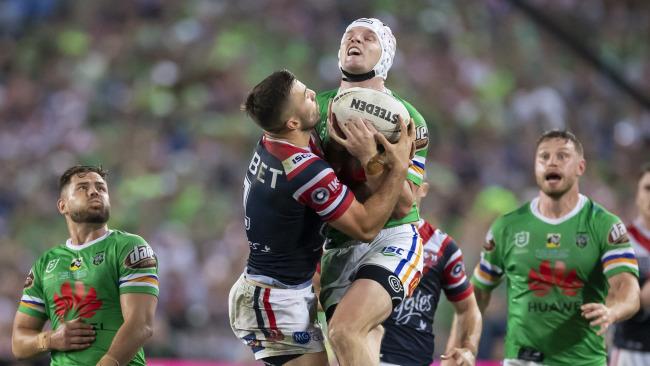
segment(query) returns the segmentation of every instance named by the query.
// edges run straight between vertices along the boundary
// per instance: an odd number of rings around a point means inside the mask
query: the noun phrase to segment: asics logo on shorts
[[[402,284],[401,282],[396,276],[392,275],[388,277],[388,282],[392,289],[396,292],[401,292],[402,290]]]

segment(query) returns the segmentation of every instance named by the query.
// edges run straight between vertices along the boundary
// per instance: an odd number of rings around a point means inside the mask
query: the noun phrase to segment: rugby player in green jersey
[[[372,173],[378,164],[377,150],[374,144],[357,148],[344,145],[343,138],[349,134],[372,135],[372,126],[350,129],[343,124],[337,125],[344,134],[338,135],[335,122],[329,123],[328,107],[338,91],[354,87],[370,88],[391,94],[403,103],[408,111],[416,133],[415,150],[411,160],[407,176],[402,185],[399,199],[383,229],[374,239],[366,242],[355,240],[333,229],[327,232],[328,239],[321,263],[321,287],[320,300],[328,320],[330,341],[341,365],[370,365],[379,363],[379,349],[383,332],[381,324],[406,297],[410,297],[417,286],[422,275],[423,263],[423,246],[417,230],[419,216],[414,193],[422,181],[428,144],[427,126],[421,114],[411,105],[386,87],[385,82],[396,51],[396,40],[390,28],[376,18],[360,18],[348,25],[342,37],[338,53],[339,65],[342,76],[339,88],[317,94],[321,115],[320,121],[316,126],[316,131],[322,143],[326,160],[332,167],[341,181],[353,190],[356,197],[363,202],[377,187],[379,173]]]
[[[484,311],[489,302],[491,292],[505,276],[507,282],[508,316],[504,365],[543,365],[604,366],[606,362],[606,349],[603,335],[611,324],[631,317],[639,308],[638,266],[625,227],[617,217],[579,192],[578,182],[586,168],[582,145],[571,132],[553,130],[545,133],[538,139],[535,158],[535,177],[540,190],[538,197],[516,210],[497,219],[489,230],[479,263],[474,272],[472,280],[480,309]]]
[[[65,217],[70,237],[65,244],[58,245],[41,255],[31,269],[25,283],[23,293],[13,325],[12,351],[19,360],[51,351],[51,366],[80,365],[118,366],[122,365],[145,366],[142,344],[153,335],[153,322],[158,293],[157,259],[150,246],[139,236],[120,231],[108,229],[107,222],[110,215],[110,204],[104,170],[91,166],[73,166],[60,177],[60,197],[57,203],[58,210]],[[44,330],[44,325],[49,320],[51,330]]]

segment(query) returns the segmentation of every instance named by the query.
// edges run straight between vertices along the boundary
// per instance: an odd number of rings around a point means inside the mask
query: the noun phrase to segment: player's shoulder
[[[322,100],[327,100],[332,99],[337,95],[339,88],[335,88],[335,89],[328,90],[317,93],[316,97],[319,101],[320,102]]]
[[[523,220],[529,220],[534,217],[531,212],[530,207],[530,201],[518,207],[518,208],[500,216],[493,222],[492,227],[494,229],[498,229],[512,225]]]
[[[417,127],[421,126],[425,126],[426,128],[426,123],[423,116],[422,115],[412,104],[400,96],[396,93],[391,91],[392,95],[402,103],[408,111],[411,117],[412,118],[413,118],[415,123]]]
[[[147,241],[139,235],[120,230],[112,230],[111,237],[115,243],[118,248],[130,247],[144,245],[148,245]]]
[[[608,210],[603,206],[589,198],[588,197],[585,205],[587,209],[586,214],[590,216],[594,220],[599,223],[621,222],[620,218],[616,215]]]
[[[36,259],[34,263],[34,267],[36,268],[60,257],[66,252],[66,248],[65,244],[59,244],[55,246],[48,249],[44,252]]]

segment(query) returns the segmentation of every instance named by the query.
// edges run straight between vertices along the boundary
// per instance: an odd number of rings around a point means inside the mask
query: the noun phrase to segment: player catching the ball
[[[378,191],[363,203],[358,202],[348,187],[340,183],[333,170],[323,159],[312,138],[313,129],[319,119],[319,112],[314,93],[287,71],[283,70],[272,74],[257,85],[248,96],[243,109],[264,131],[250,161],[244,181],[244,202],[245,225],[250,251],[246,269],[240,278],[232,287],[229,297],[229,317],[234,334],[251,348],[256,358],[268,365],[327,365],[322,333],[316,323],[317,302],[311,286],[311,280],[321,255],[323,239],[321,232],[323,221],[355,238],[368,240],[378,234],[398,199],[400,187],[407,173],[414,132],[401,122],[401,139],[393,145],[380,134],[356,138],[352,135],[347,142],[362,146],[375,145],[375,139],[386,149],[387,171],[383,176]],[[349,126],[364,125],[358,118],[347,122]]]
[[[354,190],[356,196],[361,200],[376,188],[374,179],[367,176],[369,172],[381,166],[375,143],[367,147],[372,150],[358,159],[352,157],[348,152],[355,151],[347,142],[351,134],[369,135],[373,128],[348,128],[343,122],[337,126],[328,123],[328,105],[340,91],[354,87],[370,88],[391,94],[402,102],[408,111],[416,129],[416,150],[409,167],[407,177],[401,185],[400,197],[382,231],[372,241],[360,242],[332,228],[328,231],[328,239],[322,261],[321,290],[320,299],[328,320],[330,341],[341,365],[370,365],[379,363],[379,349],[383,332],[381,324],[404,298],[411,295],[420,280],[423,263],[423,247],[416,226],[419,219],[414,193],[415,189],[422,181],[428,144],[427,129],[424,119],[410,104],[397,96],[385,87],[384,83],[392,63],[396,48],[396,41],[389,27],[376,18],[361,18],[351,23],[343,34],[338,55],[342,79],[338,89],[320,93],[317,97],[320,107],[321,117],[316,129],[325,150],[326,159],[332,166],[344,183]],[[343,136],[339,136],[333,128],[340,128]]]

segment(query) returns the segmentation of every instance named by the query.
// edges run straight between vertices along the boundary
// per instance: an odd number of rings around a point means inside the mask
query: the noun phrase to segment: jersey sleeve
[[[414,156],[411,160],[407,175],[407,179],[419,186],[421,185],[424,178],[425,166],[429,143],[428,129],[425,121],[422,115],[409,104],[404,102],[409,112],[415,123],[415,134],[416,132],[415,146],[416,150]]]
[[[40,273],[37,271],[37,267],[36,265],[30,269],[30,270],[25,281],[22,296],[18,307],[18,311],[31,316],[45,320],[49,319],[46,312],[45,300]]]
[[[457,302],[465,299],[472,294],[473,288],[466,274],[462,252],[453,239],[452,239],[441,249],[442,253],[441,259],[444,263],[442,283],[443,289],[448,300],[452,302]]]
[[[480,260],[475,269],[471,280],[473,285],[480,289],[491,290],[498,286],[501,281],[504,274],[503,267],[503,258],[502,256],[504,243],[498,243],[494,234],[497,229],[495,224],[493,225],[488,232],[486,236],[485,243],[481,252]]]
[[[639,275],[638,265],[634,250],[629,239],[626,227],[614,214],[606,213],[599,222],[597,229],[599,242],[601,249],[601,261],[604,274],[608,279],[615,275],[625,272],[633,273],[637,278]]]
[[[298,202],[311,208],[325,221],[333,221],[340,217],[350,206],[354,200],[354,195],[347,186],[341,183],[330,166],[326,162],[315,155],[316,154],[302,154],[303,156],[310,155],[311,157],[305,158],[306,162],[302,164],[299,172],[293,174],[295,170],[287,161],[293,162],[295,159],[293,156],[284,161],[283,165],[294,190],[293,197]]]
[[[143,238],[135,235],[130,235],[118,254],[119,280],[119,294],[132,293],[144,293],[158,296],[159,292],[158,279],[158,264],[157,257],[153,250]]]

